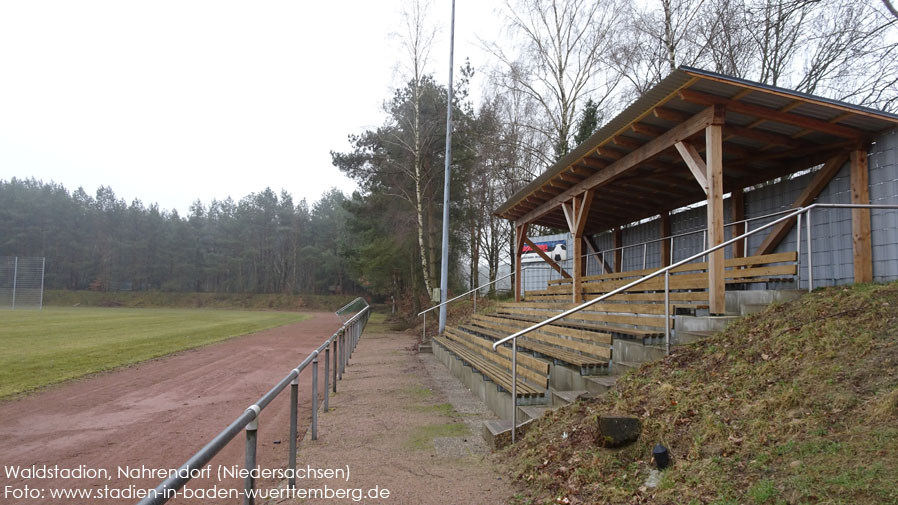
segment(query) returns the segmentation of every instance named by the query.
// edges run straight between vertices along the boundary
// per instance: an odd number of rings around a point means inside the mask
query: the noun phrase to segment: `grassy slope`
[[[283,312],[165,309],[46,308],[42,311],[0,311],[0,398],[89,374],[216,342],[225,339],[305,319],[307,315]]]
[[[622,378],[607,397],[577,403],[543,419],[518,446],[506,451],[514,474],[532,491],[532,497],[520,496],[520,503],[590,503],[715,504],[846,503],[869,504],[898,503],[898,283],[827,289],[749,317],[700,344],[677,349],[666,360],[650,364]],[[641,416],[644,430],[637,443],[618,451],[598,448],[595,417],[607,411]],[[654,443],[660,442],[670,448],[675,464],[664,472],[659,488],[643,488]]]

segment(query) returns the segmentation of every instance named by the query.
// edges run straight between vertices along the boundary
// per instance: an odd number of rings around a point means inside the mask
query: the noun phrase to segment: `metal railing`
[[[484,288],[515,275],[515,271],[512,265],[512,272],[496,279],[465,292],[453,298],[424,310],[417,314],[418,317],[424,316],[422,332],[422,342],[424,342],[426,338],[426,313],[436,309],[444,305],[447,305],[468,295],[473,293],[473,312],[476,313],[477,309],[477,293]],[[531,267],[524,267],[522,270],[522,277],[523,275],[523,271]],[[515,289],[513,285],[511,289]]]
[[[596,259],[600,272],[605,272],[606,260],[606,255],[612,255],[617,251],[623,252],[628,249],[642,248],[642,269],[648,269],[648,246],[669,240],[669,262],[673,261],[675,250],[675,240],[680,238],[698,234],[702,234],[702,247],[707,247],[707,227],[697,229],[632,244],[629,244],[581,255],[581,259],[592,257]],[[726,223],[724,228],[742,224],[746,225],[745,234],[749,231],[749,223],[793,212],[794,208]],[[573,266],[574,257],[556,262],[563,267]],[[543,270],[554,271],[550,266],[539,265],[531,268],[533,270]],[[743,235],[745,243],[743,247],[747,250],[748,246],[747,236]]]
[[[628,290],[642,283],[664,274],[665,334],[666,353],[670,353],[670,290],[669,283],[671,270],[686,264],[778,224],[793,218],[797,218],[796,241],[800,245],[801,223],[800,215],[805,214],[807,235],[808,291],[813,290],[812,246],[812,225],[811,214],[814,208],[855,208],[878,209],[898,209],[898,205],[854,204],[825,204],[821,203],[793,209],[784,216],[721,243],[642,277],[602,295],[499,340],[492,344],[493,350],[497,352],[499,346],[511,340],[512,346],[512,390],[511,394],[513,406],[512,411],[512,443],[516,441],[517,421],[517,338],[571,315],[615,295]]]
[[[297,448],[298,380],[300,373],[311,364],[312,368],[312,400],[311,439],[317,441],[319,396],[318,388],[319,374],[319,356],[324,353],[324,387],[323,410],[327,413],[329,406],[329,388],[337,393],[337,381],[342,379],[342,375],[354,349],[360,338],[369,318],[370,306],[359,297],[347,306],[363,301],[364,307],[347,320],[336,332],[309,355],[285,377],[196,453],[137,504],[140,505],[157,505],[165,503],[176,496],[178,491],[204,466],[244,429],[246,434],[245,453],[245,467],[248,475],[244,480],[244,505],[254,505],[253,490],[256,483],[250,472],[256,467],[257,430],[261,411],[290,384],[290,424],[288,466],[288,485],[292,490],[296,484],[295,476]],[[331,348],[333,344],[333,367],[331,367]]]

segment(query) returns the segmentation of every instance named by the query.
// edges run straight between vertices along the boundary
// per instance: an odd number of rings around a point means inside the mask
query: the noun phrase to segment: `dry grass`
[[[530,489],[530,496],[521,496],[521,503],[786,504],[797,503],[898,504],[898,348],[898,283],[826,289],[746,318],[699,344],[677,349],[666,359],[646,366],[622,378],[612,392],[602,399],[580,402],[544,418],[519,445],[506,451],[513,474]],[[596,415],[611,411],[640,416],[644,430],[639,442],[615,452],[597,446]],[[658,442],[670,448],[674,461],[657,488],[644,488],[653,445]]]

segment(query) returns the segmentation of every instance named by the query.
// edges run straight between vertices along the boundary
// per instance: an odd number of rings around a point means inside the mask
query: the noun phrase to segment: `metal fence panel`
[[[42,309],[45,262],[44,257],[0,257],[0,309]]]

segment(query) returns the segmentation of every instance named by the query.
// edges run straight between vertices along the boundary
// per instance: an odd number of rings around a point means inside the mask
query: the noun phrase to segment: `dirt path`
[[[331,397],[332,411],[320,415],[319,441],[311,441],[309,435],[300,445],[298,467],[303,470],[309,467],[320,469],[348,469],[348,479],[310,479],[297,481],[297,489],[359,489],[363,494],[361,501],[354,500],[351,494],[344,498],[280,498],[270,500],[269,504],[318,504],[337,505],[358,503],[394,505],[505,504],[513,493],[508,478],[497,472],[480,434],[481,420],[493,417],[475,397],[460,384],[432,354],[417,354],[411,349],[416,339],[404,334],[366,334],[359,344],[336,395]],[[365,495],[371,489],[389,490],[389,498],[372,499]]]
[[[311,319],[201,348],[67,384],[17,400],[0,403],[0,499],[0,503],[57,503],[114,504],[135,503],[138,499],[49,499],[49,489],[90,489],[96,494],[105,487],[124,491],[155,487],[159,479],[120,478],[117,467],[176,468],[275,384],[341,325],[334,314],[316,312]],[[263,413],[260,419],[258,464],[265,469],[286,467],[289,395],[282,393]],[[9,478],[8,468],[29,468],[33,465],[70,470],[107,470],[110,478],[33,479]],[[240,435],[212,461],[213,466],[243,465],[243,441]],[[242,489],[242,480],[209,478],[191,481],[190,487]],[[305,371],[300,378],[301,419],[309,419],[311,374]],[[8,493],[7,485],[20,491],[25,487],[45,490],[42,498],[30,499]],[[168,503],[239,503],[234,500],[175,500]]]

